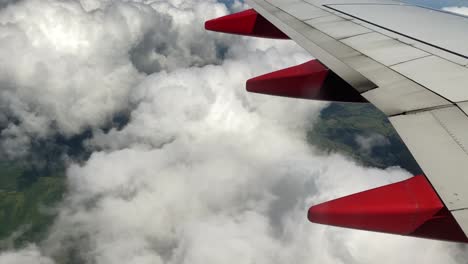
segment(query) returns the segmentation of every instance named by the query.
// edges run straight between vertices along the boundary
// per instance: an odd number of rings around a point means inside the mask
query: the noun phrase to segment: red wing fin
[[[218,18],[210,20],[205,22],[205,29],[212,31],[234,34],[267,38],[280,39],[288,39],[290,38],[277,28],[253,9],[249,9],[241,12],[232,14]]]
[[[305,63],[263,75],[250,79],[246,82],[247,91],[257,93],[289,97],[308,99],[332,101],[351,102],[367,102],[359,93],[317,60],[312,60]]]
[[[365,191],[313,206],[308,210],[308,218],[312,222],[343,227],[405,235],[461,242],[468,242],[467,238],[450,213],[443,204],[423,174],[404,181]]]

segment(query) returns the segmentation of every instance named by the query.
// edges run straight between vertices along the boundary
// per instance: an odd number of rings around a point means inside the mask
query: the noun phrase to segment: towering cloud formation
[[[128,110],[131,91],[148,73],[173,70],[180,67],[201,66],[210,63],[219,63],[230,39],[220,35],[210,37],[196,21],[226,13],[224,5],[206,1],[194,3],[183,3],[157,2],[152,5],[136,2],[59,1],[51,0],[29,0],[11,4],[0,10],[0,87],[0,120],[4,128],[1,135],[2,149],[10,155],[20,155],[27,151],[30,140],[47,137],[57,133],[67,136],[79,134],[86,129],[105,126],[115,113]]]
[[[5,71],[1,73],[3,121],[6,126],[2,133],[3,143],[15,155],[18,142],[27,149],[28,141],[55,134],[74,135],[91,128],[93,135],[85,144],[94,152],[86,162],[72,165],[67,169],[68,193],[59,209],[59,214],[44,242],[21,249],[0,253],[0,263],[174,263],[374,263],[408,263],[423,259],[424,263],[457,263],[466,259],[465,253],[455,244],[347,230],[311,224],[306,219],[306,210],[309,205],[409,177],[408,173],[396,167],[383,170],[361,167],[341,155],[319,156],[305,140],[305,132],[325,104],[310,101],[245,94],[243,82],[250,77],[303,62],[311,57],[291,42],[226,37],[220,34],[203,32],[202,26],[205,19],[219,16],[227,12],[224,5],[211,1],[156,1],[148,2],[87,0],[78,2],[24,0],[0,10],[1,64]],[[112,117],[123,110],[131,117],[123,128],[103,129]],[[235,2],[234,9],[243,5]]]

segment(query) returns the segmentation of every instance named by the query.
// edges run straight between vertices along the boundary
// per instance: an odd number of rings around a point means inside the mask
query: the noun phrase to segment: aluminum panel
[[[365,34],[341,40],[342,42],[377,61],[387,66],[389,66],[427,56],[431,55],[430,54],[390,38],[379,33],[373,32],[374,33]]]
[[[461,148],[468,154],[468,116],[457,107],[451,107],[449,108],[445,108],[433,111],[433,114],[450,134]]]
[[[443,58],[461,65],[468,65],[468,59],[459,56],[451,53],[417,41],[417,40],[406,37],[402,35],[385,29],[381,27],[370,24],[367,22],[354,18],[352,18],[351,21],[370,29],[376,32],[386,36],[393,39],[400,41],[401,43],[410,45],[425,52],[433,54],[439,56]],[[334,13],[339,14],[344,17],[350,17],[340,13]]]
[[[440,58],[435,56],[430,56],[399,64],[392,67],[391,68],[440,95],[453,102],[468,101],[468,68],[459,65]]]
[[[380,87],[366,92],[361,95],[387,115],[391,116],[415,110],[437,107],[451,104],[450,102],[433,93],[421,86],[407,79],[389,85]]]
[[[339,22],[327,23],[320,23],[315,25],[314,27],[328,35],[336,39],[341,39],[350,37],[362,34],[371,32],[371,30],[359,25],[354,23],[350,21],[337,21]]]
[[[454,15],[417,6],[403,5],[377,5],[353,4],[345,5],[330,5],[331,8],[365,21],[410,37],[415,39],[455,53],[461,56],[468,57],[468,26],[468,19],[462,16]]]
[[[468,59],[459,56],[440,49],[419,42],[415,42],[414,41],[413,46],[420,49],[432,54],[443,58],[455,63],[459,64],[463,66],[468,64]]]
[[[300,20],[304,20],[311,19],[323,16],[330,15],[330,13],[323,10],[305,2],[293,2],[295,3],[284,4],[278,5],[279,8]]]
[[[380,87],[388,86],[402,81],[406,79],[406,78],[387,67],[377,62],[366,56],[360,54],[356,56],[344,58],[342,59],[345,63],[365,76],[370,80]]]
[[[277,7],[283,6],[294,3],[303,2],[302,0],[264,0],[267,2]]]
[[[329,16],[325,16],[312,19],[304,21],[308,24],[312,26],[314,26],[318,24],[327,23],[337,22],[342,21],[346,21],[346,20],[338,16],[332,15],[327,15]]]
[[[468,209],[462,209],[464,210],[451,211],[452,214],[466,235],[468,236]]]
[[[415,158],[449,210],[455,210],[464,208],[468,208],[468,176],[466,173],[468,170],[468,154],[466,150],[468,139],[468,118],[461,110],[454,106],[434,110],[419,112],[414,114],[404,115],[400,115],[389,118],[391,122]]]
[[[460,102],[462,103],[457,103],[457,105],[467,116],[468,114],[468,102]]]
[[[325,50],[332,54],[338,59],[343,60],[343,59],[358,56],[361,54],[353,49],[349,47],[320,31],[308,26],[304,24],[304,26],[308,30],[302,30],[304,36],[311,40],[315,43],[320,46]]]
[[[329,9],[330,12],[347,19],[352,18],[352,22],[362,25],[370,30],[375,31],[400,41],[407,44],[413,45],[417,48],[432,54],[439,56],[456,63],[461,65],[468,66],[468,58],[461,57],[458,55],[431,46],[432,44],[438,46],[434,43],[425,44],[414,39],[409,38],[391,31],[384,27],[371,24],[365,21],[345,15],[345,13],[334,10]],[[309,0],[308,2],[313,4],[317,6],[324,5],[330,5],[330,7],[336,8],[333,4],[342,4],[351,3],[355,6],[355,1],[345,0],[340,0],[336,1],[332,0],[325,0],[321,1],[317,0]],[[403,5],[399,2],[388,0],[390,1],[359,1],[360,4],[367,4],[371,3],[375,4],[388,5],[411,6],[409,5]],[[427,16],[432,16],[432,12],[441,13],[432,10],[428,10],[430,14]],[[460,44],[455,38],[451,42]],[[464,19],[465,24],[468,23],[468,19]],[[435,38],[438,38],[438,33],[435,33]],[[439,28],[439,30],[445,30],[445,28]],[[442,13],[449,16],[453,16],[453,15]],[[420,8],[426,11],[428,9]],[[456,31],[453,35],[457,35]],[[273,0],[276,1],[282,1],[280,0]],[[393,6],[388,8],[394,8]],[[388,29],[396,30],[392,28]],[[464,33],[463,36],[467,36]]]
[[[399,41],[405,44],[413,45],[418,42],[417,41],[413,39],[405,37],[401,35],[391,31],[385,29],[380,27],[355,18],[350,19],[356,23],[364,26],[378,33],[380,33],[391,38]],[[336,13],[344,16],[347,16],[342,13]]]

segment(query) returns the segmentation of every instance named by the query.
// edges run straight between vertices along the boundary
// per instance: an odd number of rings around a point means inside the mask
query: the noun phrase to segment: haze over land
[[[467,253],[464,245],[335,228],[312,224],[306,219],[306,210],[310,205],[359,191],[408,178],[418,170],[382,116],[367,106],[343,106],[309,101],[248,94],[243,86],[248,78],[310,60],[311,56],[291,41],[262,40],[207,32],[202,28],[205,20],[247,8],[243,3],[235,1],[227,5],[209,0],[120,1],[94,0],[72,1],[46,0],[24,0],[0,3],[0,141],[2,162],[0,166],[0,220],[9,225],[0,226],[1,244],[0,263],[311,263],[466,263]]]

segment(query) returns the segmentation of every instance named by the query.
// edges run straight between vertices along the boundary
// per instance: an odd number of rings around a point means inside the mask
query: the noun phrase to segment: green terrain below
[[[36,241],[40,240],[43,236],[52,222],[55,215],[54,207],[62,198],[65,188],[65,179],[63,171],[53,172],[49,172],[45,170],[38,170],[31,168],[31,165],[16,161],[0,161],[0,249],[20,246],[27,242]]]
[[[384,114],[379,111],[372,104],[353,104],[355,103],[343,104],[333,103],[322,111],[319,118],[307,132],[307,138],[310,143],[316,146],[321,150],[327,153],[337,152],[351,157],[359,163],[365,166],[383,168],[394,166],[399,166],[409,171],[415,175],[421,173],[421,170],[411,154]],[[379,136],[387,141],[386,144],[373,146],[370,150],[362,149],[356,138],[360,136],[365,138],[372,136]]]

